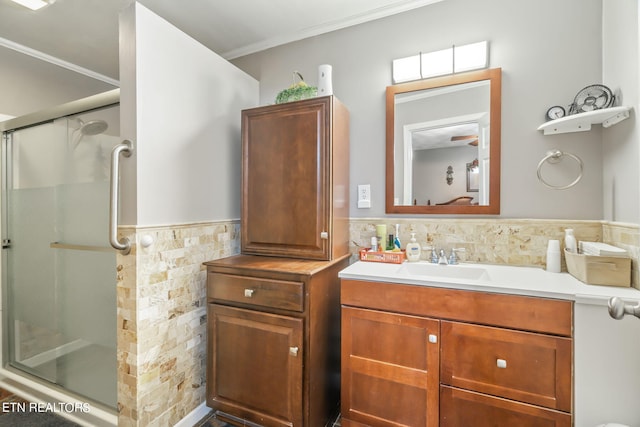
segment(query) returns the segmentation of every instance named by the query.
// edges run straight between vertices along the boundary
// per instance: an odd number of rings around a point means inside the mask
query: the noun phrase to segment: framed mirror
[[[500,214],[500,140],[501,118],[501,69],[496,68],[451,75],[389,86],[386,91],[386,213],[409,214]]]

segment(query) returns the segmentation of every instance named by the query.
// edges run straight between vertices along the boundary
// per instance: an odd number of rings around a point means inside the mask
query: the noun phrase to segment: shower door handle
[[[118,250],[125,255],[129,254],[131,248],[131,244],[128,238],[124,237],[119,241],[118,236],[119,190],[120,154],[126,157],[130,156],[133,150],[133,145],[130,141],[126,140],[114,147],[111,154],[110,187],[109,229],[109,240],[112,247]]]

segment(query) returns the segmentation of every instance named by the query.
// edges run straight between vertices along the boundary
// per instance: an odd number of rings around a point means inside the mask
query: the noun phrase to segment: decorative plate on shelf
[[[597,84],[586,87],[579,91],[571,105],[569,114],[574,114],[597,110],[611,107],[614,102],[614,96],[612,91],[606,86]]]

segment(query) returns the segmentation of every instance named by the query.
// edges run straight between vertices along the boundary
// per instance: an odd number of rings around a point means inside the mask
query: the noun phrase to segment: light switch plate
[[[364,184],[362,185],[358,185],[358,201],[357,208],[371,208],[371,190],[369,184]]]

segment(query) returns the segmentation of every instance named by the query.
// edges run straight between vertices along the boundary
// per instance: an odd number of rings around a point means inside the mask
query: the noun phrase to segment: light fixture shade
[[[450,74],[454,72],[453,65],[453,48],[446,49],[428,53],[424,53],[421,55],[422,59],[422,78],[427,78],[446,74]]]
[[[19,4],[32,10],[37,10],[48,5],[54,1],[36,0],[11,0]]]
[[[393,79],[394,83],[398,83],[455,73],[479,69],[487,68],[489,64],[488,59],[488,50],[489,52],[488,40],[461,46],[454,46],[450,48],[399,59],[393,60]]]
[[[454,48],[455,62],[455,68],[454,72],[461,72],[486,68],[488,64],[488,41],[483,41],[477,43],[469,44],[457,47]]]
[[[415,55],[413,56],[393,60],[393,81],[397,83],[421,79],[420,66],[420,55]]]

